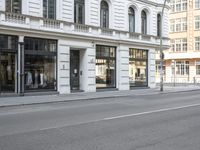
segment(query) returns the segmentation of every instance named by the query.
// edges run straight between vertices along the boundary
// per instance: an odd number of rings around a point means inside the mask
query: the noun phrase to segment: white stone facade
[[[96,56],[96,45],[104,45],[116,47],[116,89],[121,90],[130,90],[129,79],[129,49],[131,48],[148,50],[148,87],[152,88],[156,86],[155,79],[155,50],[159,48],[160,41],[157,35],[157,14],[161,12],[164,0],[106,0],[109,5],[109,29],[104,29],[100,27],[100,6],[101,0],[85,0],[85,25],[74,23],[74,0],[56,0],[56,20],[46,19],[43,18],[43,0],[22,0],[22,14],[14,14],[5,12],[5,0],[0,0],[0,34],[13,35],[17,35],[22,42],[24,37],[34,37],[50,39],[54,39],[58,41],[57,56],[57,89],[60,94],[66,94],[71,92],[70,87],[70,50],[77,49],[80,51],[80,70],[82,73],[80,77],[80,90],[87,92],[96,92],[96,72],[95,68]],[[163,43],[165,47],[168,47],[168,11],[169,9],[167,5],[163,18],[164,23],[163,24]],[[135,28],[135,33],[129,33],[129,27],[128,10],[131,6],[135,11],[135,17],[136,21]],[[144,10],[147,14],[147,35],[141,34],[141,11]]]

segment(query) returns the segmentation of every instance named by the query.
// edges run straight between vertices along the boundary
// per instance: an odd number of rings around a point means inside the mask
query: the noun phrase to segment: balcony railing
[[[10,13],[6,12],[5,15],[5,21],[8,22],[20,24],[26,24],[26,16],[19,14],[14,13]]]
[[[87,36],[94,38],[98,37],[101,38],[117,40],[123,40],[123,41],[127,40],[128,42],[133,41],[141,42],[142,43],[146,42],[150,42],[153,44],[157,45],[158,48],[159,44],[159,40],[155,36],[149,35],[145,35],[138,33],[131,33],[127,31],[123,31],[112,29],[107,29],[95,26],[85,25],[81,24],[77,24],[70,22],[62,21],[58,20],[46,19],[41,17],[37,17],[19,14],[8,13],[6,12],[0,11],[0,25],[10,26],[15,27],[21,27],[23,28],[50,31],[56,32],[58,33],[75,34]],[[164,45],[169,45],[168,43],[169,39],[165,38],[163,42]]]
[[[56,29],[60,29],[60,26],[61,22],[57,20],[48,19],[44,19],[43,22],[43,27]]]
[[[89,26],[81,24],[75,24],[74,27],[74,31],[79,32],[88,33],[89,31]]]
[[[113,30],[104,28],[101,28],[101,34],[107,36],[113,36]]]

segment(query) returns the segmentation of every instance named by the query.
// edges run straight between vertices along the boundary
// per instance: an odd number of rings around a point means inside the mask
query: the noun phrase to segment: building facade
[[[93,92],[103,89],[109,89],[128,90],[134,87],[155,87],[155,51],[159,46],[159,32],[156,28],[160,29],[160,15],[163,5],[163,0],[148,0],[150,1],[138,0],[131,1],[127,0],[68,0],[0,0],[0,91],[1,95],[8,94],[18,94],[23,95],[27,93],[38,92],[58,92],[62,95],[76,91]],[[164,16],[163,37],[164,46],[168,48],[168,12],[169,8],[167,5]]]
[[[169,16],[169,35],[170,39],[171,47],[170,49],[165,51],[165,63],[164,67],[165,71],[164,81],[167,83],[176,83],[180,84],[185,83],[191,84],[200,83],[200,0],[172,0],[170,3],[171,10]],[[160,82],[159,75],[159,58],[157,57],[158,61],[156,62],[157,82]]]

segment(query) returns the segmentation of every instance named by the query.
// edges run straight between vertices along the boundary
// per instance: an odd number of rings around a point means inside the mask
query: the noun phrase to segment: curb
[[[191,92],[200,91],[200,89],[194,89],[192,90],[188,90],[174,91],[162,92],[158,91],[154,93],[144,94],[134,94],[118,95],[111,96],[97,97],[85,98],[81,98],[65,100],[52,101],[36,102],[28,103],[12,104],[0,105],[0,108],[17,107],[23,106],[38,105],[50,104],[61,103],[74,102],[83,101],[88,100],[86,101],[92,100],[96,100],[110,98],[115,98],[128,97],[132,96],[133,97],[140,96],[157,95],[170,94],[170,93],[174,94],[176,93]]]

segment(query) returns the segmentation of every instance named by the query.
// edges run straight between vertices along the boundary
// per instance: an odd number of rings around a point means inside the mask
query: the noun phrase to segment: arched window
[[[135,13],[134,9],[130,7],[129,10],[128,15],[129,13],[129,32],[135,32]]]
[[[83,0],[75,0],[74,3],[74,22],[80,24],[85,24],[85,1]]]
[[[141,14],[141,30],[142,34],[147,34],[147,15],[145,11],[143,10]]]
[[[101,2],[100,17],[100,26],[103,28],[109,28],[109,7],[107,2],[103,0]]]
[[[157,36],[161,36],[161,15],[159,14],[157,14]]]

